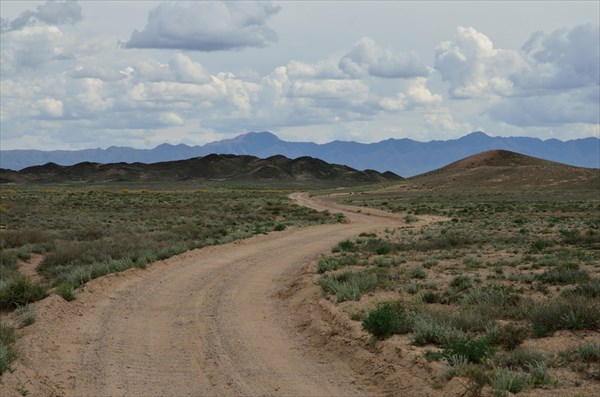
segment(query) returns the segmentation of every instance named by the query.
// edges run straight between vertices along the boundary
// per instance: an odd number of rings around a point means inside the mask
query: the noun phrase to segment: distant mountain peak
[[[234,139],[238,140],[258,142],[276,142],[281,140],[273,133],[266,131],[261,132],[250,132],[239,136]]]
[[[480,130],[469,133],[464,137],[491,137],[491,136],[482,131],[478,131]]]
[[[463,141],[473,143],[479,143],[477,144],[483,143],[488,141],[493,138],[492,137],[485,133],[481,131],[474,131],[458,139],[459,141]]]

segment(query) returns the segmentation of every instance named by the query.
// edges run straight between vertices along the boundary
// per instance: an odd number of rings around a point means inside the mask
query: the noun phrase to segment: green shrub
[[[453,278],[450,283],[450,287],[455,291],[461,292],[466,290],[470,288],[472,288],[472,281],[470,277],[466,275],[458,275]]]
[[[286,229],[286,225],[281,223],[280,223],[276,225],[275,226],[273,230],[276,231],[282,231]]]
[[[541,282],[545,283],[562,285],[567,284],[573,284],[583,282],[589,280],[589,274],[584,270],[580,269],[578,264],[574,263],[564,263],[552,268],[537,276],[537,279]]]
[[[600,363],[600,344],[592,342],[587,342],[581,344],[575,348],[568,351],[563,355],[567,356],[569,361],[580,361],[584,363],[594,363],[592,362]]]
[[[29,312],[24,314],[21,319],[19,323],[18,328],[22,328],[31,325],[35,323],[37,319],[37,315],[35,312],[31,311]]]
[[[391,248],[389,247],[380,247],[376,249],[375,253],[378,255],[385,255],[390,253],[391,252]]]
[[[486,336],[492,345],[501,346],[507,350],[513,350],[520,345],[526,340],[530,333],[529,329],[526,327],[518,326],[510,323],[502,327],[496,327],[492,332],[486,333]]]
[[[16,269],[17,267],[17,258],[18,260],[17,252],[10,250],[0,250],[0,268],[5,268]]]
[[[594,362],[600,362],[600,345],[596,343],[590,342],[588,343],[584,343],[579,346],[577,350],[578,355],[582,361],[587,363]]]
[[[32,282],[28,277],[23,276],[19,276],[0,285],[0,308],[9,309],[13,309],[20,306],[43,299],[49,294],[45,286],[41,284]]]
[[[427,269],[430,269],[438,265],[438,263],[439,263],[437,259],[426,259],[422,264],[423,267]]]
[[[590,246],[598,245],[600,242],[600,233],[591,229],[586,233],[581,232],[583,231],[577,230],[560,230],[561,237],[562,237],[564,242],[571,245]]]
[[[317,266],[317,273],[321,274],[326,272],[329,271],[336,270],[340,267],[340,263],[336,258],[330,257],[326,257],[320,259]]]
[[[441,346],[453,340],[455,340],[465,337],[464,333],[460,330],[450,325],[438,322],[429,313],[416,316],[413,321],[413,343],[418,346],[429,344],[433,344]]]
[[[388,302],[381,305],[368,313],[367,317],[362,324],[363,328],[374,336],[379,339],[383,339],[395,334],[406,333],[411,330],[411,321],[402,305],[396,302]]]
[[[0,242],[4,242],[0,245],[9,248],[17,248],[27,244],[31,244],[44,243],[52,238],[51,233],[43,230],[27,228],[25,228],[18,230],[6,230],[0,231]]]
[[[330,293],[336,295],[337,302],[341,302],[349,300],[359,300],[362,294],[376,289],[385,285],[386,281],[385,277],[380,277],[379,272],[375,272],[367,269],[366,271],[356,272],[347,271],[339,274],[323,276],[319,281],[322,289],[325,293]]]
[[[415,222],[416,222],[420,219],[416,216],[411,214],[407,214],[404,218],[404,220],[407,224]]]
[[[420,293],[420,297],[422,302],[430,304],[434,303],[438,303],[440,300],[440,295],[433,291],[425,291]]]
[[[463,377],[466,381],[463,385],[466,391],[461,395],[473,397],[481,396],[485,386],[490,383],[490,378],[485,369],[481,365],[467,364],[459,368],[456,375]]]
[[[421,266],[416,266],[412,268],[411,268],[408,273],[409,277],[415,279],[423,279],[427,278],[427,273],[425,269]]]
[[[554,331],[562,329],[581,330],[585,329],[592,330],[597,330],[600,323],[600,305],[595,301],[589,300],[583,297],[575,296],[563,297],[534,304],[527,313],[528,317],[532,324],[533,332],[536,337],[540,337],[552,335]]]
[[[364,240],[362,240],[362,244],[360,244],[361,251],[372,253],[379,255],[385,255],[390,253],[395,250],[395,245],[390,241],[385,239],[377,238],[371,238]]]
[[[536,362],[528,363],[527,367],[529,374],[528,382],[530,385],[537,386],[550,384],[552,381],[548,369],[548,364],[544,361],[534,361]]]
[[[483,306],[483,310],[491,310],[499,315],[504,313],[506,309],[514,307],[519,303],[521,296],[513,291],[511,288],[501,285],[488,285],[484,287],[478,287],[470,289],[464,294],[460,302],[462,306]]]
[[[496,368],[490,377],[491,386],[498,392],[503,392],[518,393],[524,390],[528,384],[528,375],[522,372],[516,372],[506,368]]]
[[[155,253],[149,250],[146,250],[141,253],[134,259],[135,263],[135,266],[139,268],[146,268],[148,264],[150,264],[158,260],[158,258]]]
[[[493,356],[494,365],[501,367],[516,368],[523,370],[527,369],[533,364],[542,362],[546,363],[548,359],[544,353],[536,349],[524,349],[519,347],[510,352],[500,352]]]
[[[415,281],[410,281],[404,285],[404,290],[408,293],[412,295],[418,293],[421,288],[420,284]]]
[[[481,332],[485,331],[490,324],[495,320],[494,312],[490,310],[485,311],[485,307],[480,305],[475,307],[461,308],[457,311],[442,311],[437,315],[445,319],[444,321],[456,328],[468,333]]]
[[[4,323],[5,322],[0,321],[0,377],[5,371],[9,370],[12,363],[16,359],[16,354],[13,348],[15,342],[17,337],[14,327]]]
[[[72,301],[76,299],[76,296],[73,285],[66,283],[65,283],[58,285],[55,289],[55,293],[59,295],[64,299],[67,301]]]
[[[563,290],[562,294],[567,296],[570,295],[577,295],[589,298],[600,298],[600,278],[593,278],[589,280],[582,282],[573,289]]]
[[[546,248],[550,247],[554,244],[552,241],[541,239],[540,239],[531,243],[530,249],[534,252],[540,252],[542,251]]]
[[[335,252],[351,252],[356,250],[356,246],[355,243],[349,240],[345,240],[340,242],[336,245],[332,251]]]
[[[481,259],[473,257],[468,257],[464,259],[463,260],[463,264],[469,269],[474,269],[481,268],[483,264],[483,262]]]
[[[336,258],[339,262],[340,266],[354,266],[359,265],[359,258],[357,254],[350,254],[352,255],[345,253],[342,254]]]
[[[443,354],[445,357],[454,356],[463,356],[470,362],[475,363],[479,363],[486,357],[494,353],[494,349],[486,338],[473,339],[469,337],[451,340],[444,345]]]
[[[173,256],[178,255],[182,253],[187,251],[188,249],[187,247],[180,245],[176,245],[165,248],[162,249],[156,253],[157,260],[162,260],[167,259]]]

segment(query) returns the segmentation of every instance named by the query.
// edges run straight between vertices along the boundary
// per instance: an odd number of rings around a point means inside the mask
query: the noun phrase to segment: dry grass
[[[568,201],[569,195],[529,192],[488,194],[410,192],[355,194],[344,198],[345,203],[367,206],[405,214],[405,225],[376,235],[366,235],[338,244],[327,259],[341,264],[322,277],[323,284],[336,278],[351,279],[350,274],[362,275],[377,271],[378,280],[369,293],[346,301],[330,289],[328,296],[375,337],[384,338],[394,334],[409,334],[404,340],[421,347],[411,347],[429,359],[439,361],[446,368],[442,373],[433,371],[432,384],[458,376],[468,392],[483,393],[486,389],[502,396],[506,392],[526,394],[536,388],[552,388],[555,395],[578,386],[600,381],[600,366],[596,359],[597,345],[588,345],[600,329],[600,202],[595,194]],[[572,364],[581,352],[573,349],[563,354],[563,361],[556,358],[568,345],[579,345],[586,342],[581,354],[591,357],[584,366]],[[443,215],[448,219],[419,227],[413,222],[431,215]],[[355,259],[353,265],[344,265],[342,258],[351,252]]]
[[[326,212],[322,213],[295,205],[288,199],[286,191],[235,189],[219,189],[156,191],[121,189],[117,190],[63,188],[52,189],[3,189],[0,193],[1,199],[7,209],[0,214],[0,307],[13,308],[44,297],[48,289],[53,288],[67,299],[74,299],[73,288],[99,276],[133,267],[144,267],[154,261],[167,258],[187,250],[215,244],[221,244],[258,234],[284,230],[286,227],[335,222],[338,218]],[[33,283],[19,273],[18,260],[28,260],[32,253],[38,253],[44,256],[37,270],[44,277],[45,283]]]

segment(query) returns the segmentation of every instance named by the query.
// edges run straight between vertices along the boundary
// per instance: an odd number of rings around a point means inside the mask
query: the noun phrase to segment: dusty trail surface
[[[288,293],[290,284],[299,272],[338,242],[360,233],[398,224],[398,217],[367,209],[359,210],[309,198],[304,194],[296,194],[292,197],[301,204],[315,208],[345,213],[350,223],[290,229],[225,245],[192,251],[155,264],[146,270],[132,270],[91,281],[79,291],[77,300],[69,303],[56,295],[37,303],[38,322],[24,329],[18,344],[20,357],[14,372],[3,375],[2,395],[18,395],[18,388],[23,387],[33,395],[102,396],[211,396],[220,395],[351,396],[380,394],[377,389],[351,368],[352,357],[334,359],[330,352],[322,354],[298,333],[296,323],[303,314],[290,312],[290,305],[281,303],[281,295]]]

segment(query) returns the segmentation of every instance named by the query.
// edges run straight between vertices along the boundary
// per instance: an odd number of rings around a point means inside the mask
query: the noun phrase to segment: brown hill
[[[292,160],[280,155],[262,159],[252,156],[223,155],[211,154],[211,155],[184,160],[148,164],[140,163],[122,163],[104,164],[85,162],[70,166],[62,166],[52,163],[39,166],[29,167],[17,172],[0,168],[0,183],[54,183],[77,182],[164,182],[191,181],[243,181],[326,182],[336,185],[350,183],[372,183],[403,180],[399,176],[390,172],[382,173],[370,170],[359,171],[346,166],[327,163],[321,160],[309,157],[302,157]]]
[[[600,189],[600,170],[576,167],[528,156],[505,150],[493,150],[480,153],[455,162],[436,170],[413,177],[407,180],[412,184],[420,187],[434,189],[547,189]]]

